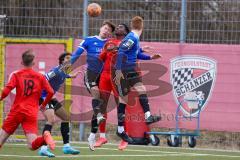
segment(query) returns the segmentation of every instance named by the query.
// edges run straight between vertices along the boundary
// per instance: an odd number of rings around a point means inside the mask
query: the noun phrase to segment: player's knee
[[[47,118],[47,122],[48,124],[53,125],[55,122],[55,116],[52,116]]]
[[[47,120],[47,123],[53,125],[55,121],[55,117],[54,110],[52,109],[47,109],[44,113],[45,116]]]

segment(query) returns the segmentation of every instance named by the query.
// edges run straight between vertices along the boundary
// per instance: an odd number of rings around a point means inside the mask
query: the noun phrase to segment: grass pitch
[[[77,148],[82,152],[78,155],[64,155],[61,150],[63,148],[59,142],[54,153],[56,157],[52,159],[64,160],[68,159],[75,160],[90,160],[88,159],[95,160],[130,160],[240,160],[240,152],[236,151],[213,150],[203,149],[174,148],[170,148],[159,146],[154,147],[152,146],[129,146],[125,151],[120,151],[117,149],[117,145],[113,144],[107,144],[100,148],[98,148],[94,151],[90,151],[86,143],[75,143],[71,145]],[[32,151],[28,150],[25,144],[21,143],[7,143],[1,148],[0,153],[0,160],[31,160],[44,159],[48,159],[48,157],[42,157],[37,154],[37,151]]]

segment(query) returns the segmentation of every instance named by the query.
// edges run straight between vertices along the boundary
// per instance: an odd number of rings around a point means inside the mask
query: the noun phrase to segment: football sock
[[[139,100],[144,112],[144,113],[149,112],[150,112],[149,103],[148,102],[148,98],[146,94],[142,94],[140,95],[139,96]]]
[[[45,124],[42,134],[46,131],[49,131],[51,134],[52,125],[48,124]]]
[[[118,119],[118,126],[124,126],[125,116],[125,112],[126,104],[120,103],[119,104],[119,105],[117,109]]]
[[[35,150],[36,150],[43,145],[46,145],[45,141],[43,136],[39,137],[37,137],[32,143],[32,149]]]
[[[61,132],[63,140],[64,145],[65,144],[69,143],[69,122],[62,122],[61,125]]]
[[[93,115],[91,122],[91,132],[93,133],[97,133],[98,129],[97,119],[96,116]]]
[[[95,115],[96,115],[100,112],[101,100],[99,99],[92,99],[92,107]]]
[[[100,133],[105,133],[106,131],[106,119],[105,121],[101,122],[99,126],[99,129]],[[107,119],[107,114],[104,114],[104,118]]]
[[[89,138],[92,139],[90,140],[95,139],[96,134],[94,133],[90,133]]]

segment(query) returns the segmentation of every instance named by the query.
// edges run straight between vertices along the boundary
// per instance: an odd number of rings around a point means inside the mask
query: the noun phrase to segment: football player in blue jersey
[[[45,118],[46,116],[47,121],[42,132],[47,131],[51,132],[52,126],[55,120],[55,115],[61,119],[62,120],[61,125],[61,132],[64,145],[62,149],[63,153],[66,154],[77,154],[81,153],[77,150],[71,147],[69,143],[69,126],[70,116],[65,110],[61,103],[55,98],[53,98],[46,107],[46,109],[44,112]],[[59,65],[55,67],[47,73],[45,75],[46,78],[49,82],[55,93],[56,93],[64,82],[65,82],[66,78],[76,78],[77,76],[80,72],[76,72],[72,74],[68,74],[68,72],[70,68],[70,64],[68,63],[71,57],[71,53],[64,53],[59,56]],[[49,151],[47,146],[45,145],[46,146],[42,146],[38,153],[42,156],[55,157],[55,155]],[[44,100],[46,96],[46,92],[44,90],[41,97],[40,102],[41,104],[43,100]]]
[[[86,51],[87,57],[87,70],[84,77],[84,81],[87,88],[93,98],[92,101],[92,106],[94,114],[93,115],[91,122],[91,132],[88,138],[89,146],[90,150],[94,151],[95,137],[95,136],[97,132],[99,123],[100,123],[105,120],[102,113],[101,112],[101,106],[103,102],[100,98],[100,94],[98,86],[99,76],[101,73],[103,65],[101,60],[99,58],[99,54],[101,53],[102,49],[108,38],[112,36],[112,33],[115,29],[115,25],[108,21],[104,21],[102,25],[98,36],[91,36],[86,38],[82,41],[78,47],[78,48],[73,54],[71,60],[71,64],[74,64],[76,61],[84,51]]]
[[[122,138],[125,142],[133,143],[133,139],[127,135],[124,129],[124,122],[126,102],[128,101],[128,94],[131,88],[133,88],[137,91],[139,96],[139,100],[145,114],[145,123],[150,124],[156,122],[160,120],[160,116],[155,116],[151,115],[146,90],[142,82],[142,80],[136,68],[136,61],[139,56],[144,56],[146,60],[149,59],[156,59],[162,57],[158,54],[151,56],[143,55],[139,55],[140,49],[139,38],[143,30],[143,20],[140,16],[135,16],[131,21],[131,31],[122,41],[120,45],[118,50],[118,54],[116,64],[116,69],[115,76],[114,80],[120,97],[118,109],[118,124],[117,135]]]

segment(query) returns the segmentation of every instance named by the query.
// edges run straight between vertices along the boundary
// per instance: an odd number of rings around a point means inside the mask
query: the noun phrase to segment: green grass
[[[54,152],[56,156],[55,159],[62,160],[68,159],[75,160],[90,160],[88,159],[95,160],[240,160],[240,152],[226,151],[222,151],[202,149],[196,149],[176,148],[158,147],[160,146],[155,147],[149,146],[129,146],[125,151],[120,151],[117,149],[117,145],[111,144],[105,145],[101,148],[96,149],[94,152],[90,151],[86,143],[77,144],[73,144],[73,146],[80,149],[81,154],[76,156],[68,155],[64,155],[61,151],[61,145],[59,144]],[[31,160],[44,159],[48,159],[47,157],[45,158],[38,156],[37,152],[28,150],[25,144],[18,143],[16,144],[10,143],[5,145],[0,151],[0,160]]]

